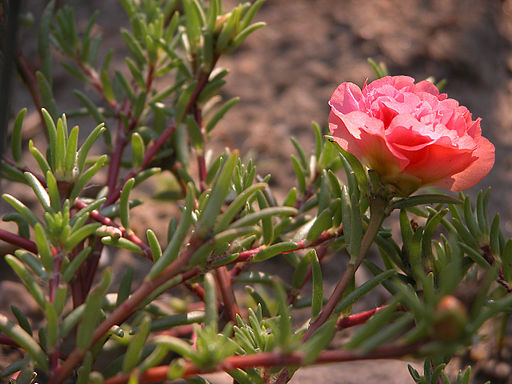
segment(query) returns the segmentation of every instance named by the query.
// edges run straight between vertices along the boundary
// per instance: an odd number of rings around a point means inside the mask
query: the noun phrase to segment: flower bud
[[[466,308],[461,301],[454,296],[448,295],[442,298],[436,307],[434,318],[434,329],[436,338],[442,341],[452,341],[456,340],[463,335],[467,321],[467,312]]]

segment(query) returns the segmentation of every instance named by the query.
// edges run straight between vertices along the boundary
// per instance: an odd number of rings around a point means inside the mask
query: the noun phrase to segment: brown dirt
[[[292,134],[307,148],[311,148],[313,137],[310,121],[326,124],[328,112],[327,102],[336,86],[343,81],[352,81],[359,85],[375,76],[365,61],[369,57],[387,64],[391,74],[405,74],[421,79],[431,76],[448,79],[446,91],[482,119],[483,133],[496,145],[496,163],[492,172],[473,191],[492,185],[494,190],[491,200],[491,212],[499,211],[506,236],[512,235],[512,194],[508,193],[512,177],[511,163],[512,129],[512,0],[366,0],[268,0],[257,17],[269,25],[254,34],[238,52],[222,60],[220,64],[232,70],[224,91],[224,97],[241,96],[241,101],[213,133],[213,148],[218,149],[224,146],[240,148],[242,155],[254,157],[260,174],[272,173],[272,182],[282,196],[294,181],[289,155],[294,151],[289,139]],[[301,370],[292,382],[298,384],[309,383],[319,379],[326,384],[363,382],[394,383],[411,382],[403,362],[368,362],[339,364]],[[119,16],[122,12],[119,3],[92,0],[87,2],[69,1],[75,6],[76,12],[85,21],[96,8],[102,9],[100,20],[106,49],[122,45],[117,32],[120,23],[126,25],[126,20]],[[65,110],[77,105],[71,96],[71,87],[79,85],[57,70],[55,94],[61,108]],[[151,204],[151,209],[138,210],[142,223],[151,223],[151,227],[165,228],[168,222],[159,213],[159,204]],[[26,92],[18,89],[15,105],[18,109],[29,103]],[[336,276],[331,276],[329,283],[335,283]],[[222,379],[213,379],[213,383],[223,383]],[[37,132],[37,118],[33,124]],[[31,8],[37,16],[37,8]]]

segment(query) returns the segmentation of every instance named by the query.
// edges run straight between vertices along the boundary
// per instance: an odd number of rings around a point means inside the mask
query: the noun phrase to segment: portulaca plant
[[[27,109],[19,112],[10,130],[10,153],[2,158],[2,178],[29,186],[41,208],[29,210],[22,197],[4,193],[3,198],[12,208],[2,219],[17,223],[17,233],[0,228],[0,239],[18,248],[4,258],[37,304],[44,321],[35,322],[12,303],[11,310],[0,315],[0,343],[13,346],[23,354],[0,374],[15,383],[129,383],[170,382],[182,378],[191,383],[207,383],[203,373],[225,371],[238,383],[287,383],[301,366],[342,361],[412,357],[425,360],[424,373],[409,367],[415,383],[470,383],[470,368],[451,379],[443,369],[452,357],[478,342],[483,324],[496,318],[506,325],[512,310],[512,240],[503,237],[498,216],[490,220],[487,208],[490,192],[480,192],[475,202],[462,193],[457,196],[442,190],[426,193],[423,187],[434,186],[458,192],[469,188],[486,176],[494,162],[494,146],[481,135],[480,120],[428,81],[417,82],[406,76],[388,76],[383,65],[372,64],[379,79],[360,87],[343,82],[333,93],[328,126],[312,125],[313,153],[307,154],[298,142],[290,163],[297,177],[284,199],[278,199],[253,162],[233,149],[210,154],[217,124],[238,101],[218,98],[229,72],[217,66],[220,57],[237,49],[249,35],[265,24],[252,22],[263,1],[244,3],[226,12],[220,0],[121,0],[131,27],[120,31],[128,52],[123,70],[111,68],[111,53],[99,61],[100,37],[94,33],[95,14],[84,28],[77,26],[72,9],[49,2],[41,18],[39,32],[40,68],[33,69],[21,50],[16,66],[34,101],[48,143],[39,148],[29,139],[28,150],[34,161],[24,162],[23,120]],[[174,202],[181,212],[169,222],[167,238],[157,238],[154,228],[145,228],[145,236],[136,235],[129,214],[137,203],[131,192],[157,175],[174,181],[179,189]],[[71,75],[81,80],[89,91],[72,91],[83,106],[81,113],[98,125],[81,141],[78,127],[69,126],[72,116],[62,113],[52,96],[52,69],[57,60]],[[115,255],[120,248],[129,251],[147,265],[149,271],[141,281],[126,273],[117,287],[110,284],[119,272],[98,263],[106,246]],[[355,313],[352,307],[382,286],[391,294],[382,306]],[[322,274],[329,265],[347,263],[333,292],[325,290]],[[291,279],[267,271],[267,259],[284,258],[294,271]],[[177,306],[161,305],[171,297],[181,298],[188,289],[197,300]],[[400,234],[395,234],[386,226],[393,211],[399,216]],[[365,268],[371,277],[356,285],[354,277],[358,268]],[[85,193],[94,176],[103,186],[92,194]],[[297,309],[308,308],[308,321],[299,324]],[[343,331],[350,336],[333,346],[332,340]],[[91,156],[91,148],[104,148],[102,156]],[[507,326],[501,326],[494,337],[502,337]],[[372,246],[378,258],[367,258]]]

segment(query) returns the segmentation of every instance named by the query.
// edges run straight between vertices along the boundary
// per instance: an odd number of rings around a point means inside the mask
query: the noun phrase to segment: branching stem
[[[354,277],[356,271],[369,250],[378,232],[385,217],[389,214],[387,210],[388,201],[378,196],[372,198],[370,205],[370,221],[367,229],[362,239],[359,255],[355,259],[351,259],[341,278],[332,294],[318,316],[308,329],[303,338],[304,341],[308,340],[317,329],[328,320],[334,311],[336,306],[341,299],[347,287]]]
[[[223,371],[229,371],[237,369],[245,369],[255,367],[298,366],[303,365],[303,361],[306,357],[304,353],[298,352],[286,354],[278,352],[270,352],[266,353],[261,353],[229,357],[212,368],[208,369],[203,369],[189,362],[186,363],[183,377],[187,377],[199,374]],[[362,353],[340,350],[330,350],[321,352],[314,363],[317,364],[375,359],[394,359],[412,354],[418,351],[419,346],[417,343],[408,345],[390,345],[379,348],[369,353]],[[166,365],[151,368],[139,376],[139,382],[147,383],[158,382],[166,380],[169,367]],[[123,373],[106,380],[103,384],[123,384],[129,381],[130,374]]]

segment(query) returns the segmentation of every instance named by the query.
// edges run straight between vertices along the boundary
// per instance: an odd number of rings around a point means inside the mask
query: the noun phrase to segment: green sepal
[[[236,24],[238,24],[240,13],[241,8],[238,6],[232,10],[227,19],[223,22],[222,27],[219,34],[217,38],[216,47],[216,54],[223,54],[229,44],[232,40],[234,36]]]

